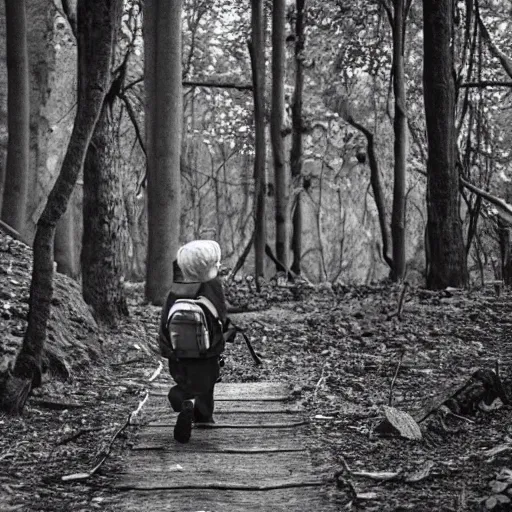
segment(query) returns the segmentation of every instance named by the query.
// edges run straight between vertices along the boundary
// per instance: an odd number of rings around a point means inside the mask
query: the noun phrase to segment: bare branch
[[[478,82],[469,82],[463,83],[458,86],[461,88],[475,88],[498,87],[512,87],[512,81],[480,81]]]
[[[201,87],[222,88],[242,90],[252,90],[253,88],[252,84],[239,84],[227,82],[203,81],[205,82],[197,81],[183,81],[182,84],[185,87]]]
[[[475,12],[479,27],[483,38],[486,42],[492,55],[498,59],[508,76],[512,78],[512,60],[495,45],[487,29],[482,20],[480,13],[479,7],[478,0],[475,0]]]

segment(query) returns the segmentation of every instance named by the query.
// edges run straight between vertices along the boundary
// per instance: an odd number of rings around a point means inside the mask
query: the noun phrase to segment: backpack
[[[211,300],[201,296],[196,299],[177,299],[169,311],[167,319],[167,327],[173,352],[178,359],[192,359],[212,357],[220,354],[224,348],[222,332],[222,325],[217,311]],[[211,315],[213,330],[218,332],[210,332],[207,315]]]

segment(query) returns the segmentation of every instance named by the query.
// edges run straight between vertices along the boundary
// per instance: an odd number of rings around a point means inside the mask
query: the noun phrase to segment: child
[[[178,442],[185,443],[189,441],[193,421],[212,423],[214,406],[214,387],[220,372],[220,355],[224,349],[223,333],[227,325],[225,297],[218,274],[221,257],[220,245],[216,242],[208,240],[196,240],[181,247],[178,252],[174,280],[161,314],[159,341],[162,355],[169,359],[169,372],[177,384],[170,389],[168,397],[172,408],[179,413],[174,430],[174,437]],[[198,328],[196,323],[193,331],[188,331],[192,315],[206,320],[207,331],[195,338]],[[193,333],[194,342],[182,351],[178,346],[186,336],[190,337],[189,332]],[[201,309],[197,313],[197,304],[194,299],[202,301],[199,305]],[[180,299],[193,299],[184,301]]]

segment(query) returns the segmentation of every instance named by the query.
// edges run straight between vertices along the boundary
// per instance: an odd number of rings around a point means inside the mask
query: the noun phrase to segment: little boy
[[[177,384],[170,389],[168,397],[172,408],[179,413],[174,430],[174,437],[178,442],[185,443],[189,441],[193,421],[209,423],[213,422],[214,398],[214,387],[220,372],[220,355],[224,349],[223,333],[227,323],[225,297],[218,274],[221,257],[220,245],[216,242],[208,240],[196,240],[181,247],[178,252],[174,270],[174,281],[162,311],[160,325],[159,342],[162,355],[169,359],[169,372]],[[197,355],[194,350],[180,351],[176,346],[180,336],[184,337],[188,326],[182,322],[185,328],[180,331],[179,307],[197,308],[195,302],[200,302],[199,316],[204,312],[207,328],[200,339],[207,343]],[[187,317],[189,312],[185,310],[183,318]]]

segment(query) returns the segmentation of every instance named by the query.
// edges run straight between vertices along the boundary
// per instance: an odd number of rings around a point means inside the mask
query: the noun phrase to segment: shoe
[[[174,439],[181,443],[187,443],[191,436],[192,423],[194,411],[194,400],[185,400],[182,405],[182,409],[178,416],[174,430]]]

